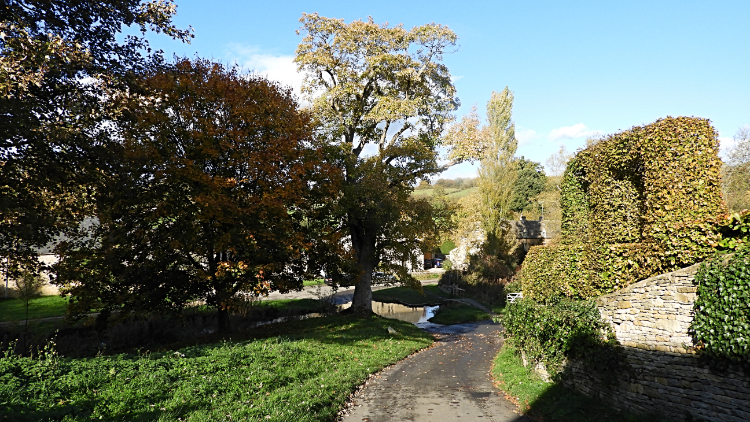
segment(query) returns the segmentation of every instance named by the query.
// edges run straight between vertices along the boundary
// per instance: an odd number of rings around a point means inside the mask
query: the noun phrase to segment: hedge
[[[651,124],[612,135],[579,152],[568,164],[561,187],[562,228],[560,244],[556,246],[539,246],[532,248],[527,256],[520,274],[525,296],[537,300],[559,295],[581,298],[591,298],[614,291],[642,279],[699,262],[713,252],[712,246],[722,239],[714,228],[726,210],[722,198],[717,132],[706,119],[682,117],[667,117]]]

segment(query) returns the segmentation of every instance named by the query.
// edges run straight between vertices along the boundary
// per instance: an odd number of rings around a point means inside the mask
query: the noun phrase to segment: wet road
[[[506,400],[501,392],[492,385],[490,372],[492,362],[503,342],[499,334],[500,325],[485,320],[485,322],[447,326],[429,325],[423,328],[437,333],[438,340],[433,347],[416,354],[381,372],[378,376],[371,378],[367,385],[356,395],[347,415],[340,420],[348,422],[359,421],[375,422],[398,421],[423,421],[428,422],[459,421],[527,422],[531,420],[514,413],[515,406]]]

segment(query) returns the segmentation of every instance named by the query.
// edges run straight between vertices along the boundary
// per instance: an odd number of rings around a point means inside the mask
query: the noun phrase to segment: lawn
[[[619,411],[611,406],[564,387],[558,384],[545,382],[529,368],[524,367],[514,348],[506,343],[502,348],[495,360],[492,371],[494,377],[508,397],[517,404],[522,412],[535,419],[550,422],[649,422],[664,421],[663,418],[652,416],[637,416]]]
[[[471,305],[459,302],[451,301],[443,304],[429,321],[437,324],[450,325],[487,320],[491,319],[491,315]]]
[[[405,287],[395,287],[374,291],[372,294],[373,300],[380,302],[395,303],[399,303],[408,306],[432,306],[439,305],[442,301],[441,299],[425,295],[411,288]]]
[[[324,279],[322,278],[317,278],[319,279],[308,280],[304,280],[303,282],[303,286],[310,286],[323,285],[324,283]]]
[[[55,295],[53,296],[44,296],[31,299],[29,309],[29,319],[34,319],[61,316],[65,315],[67,303],[67,299],[60,296]],[[0,322],[19,321],[25,321],[26,315],[25,303],[19,299],[2,299],[0,302]]]
[[[262,301],[254,306],[259,310],[268,311],[265,313],[272,313],[277,312],[280,314],[300,314],[325,311],[327,305],[316,299],[304,298],[306,299],[294,299],[266,300]]]
[[[431,344],[432,337],[408,323],[378,317],[364,318],[335,316],[273,325],[251,331],[254,339],[195,346],[163,353],[107,356],[84,359],[70,359],[48,354],[33,359],[10,356],[0,357],[0,414],[13,421],[61,420],[68,421],[101,420],[168,421],[266,420],[273,421],[332,421],[352,392],[371,374]],[[389,334],[388,326],[396,330],[397,334]]]
[[[412,273],[411,275],[418,280],[422,281],[423,280],[435,280],[439,279],[442,275],[442,273],[432,272],[415,272],[417,273]]]

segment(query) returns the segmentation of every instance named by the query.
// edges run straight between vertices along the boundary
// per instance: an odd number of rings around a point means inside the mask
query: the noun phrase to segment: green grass
[[[438,279],[441,277],[442,273],[425,272],[419,272],[417,273],[412,273],[411,275],[418,280],[422,281],[423,280],[429,280]]]
[[[258,338],[242,341],[195,346],[173,351],[140,355],[122,355],[80,359],[60,358],[51,354],[37,358],[0,357],[0,413],[6,419],[20,422],[44,420],[87,421],[92,419],[138,421],[216,421],[220,420],[289,421],[332,421],[350,395],[369,375],[431,344],[432,337],[408,323],[379,317],[361,318],[335,316],[273,325],[253,332]],[[397,330],[399,334],[388,334],[388,325]]]
[[[652,416],[636,416],[622,412],[605,403],[564,387],[558,384],[545,382],[529,368],[524,367],[520,358],[515,353],[515,349],[506,343],[502,348],[495,360],[492,371],[502,390],[530,417],[547,422],[647,422],[664,421],[664,419]]]
[[[436,285],[429,285],[425,286],[422,287],[425,291],[438,296],[445,298],[448,298],[455,297],[449,293],[444,292]]]
[[[433,306],[441,303],[440,299],[428,296],[408,287],[395,287],[374,291],[373,291],[372,296],[375,301],[391,303],[398,303],[410,306]]]
[[[473,306],[458,302],[447,302],[441,306],[434,316],[428,321],[439,324],[449,325],[466,323],[487,320],[491,318],[489,314]]]
[[[326,306],[317,299],[304,298],[306,299],[286,299],[262,301],[259,304],[253,305],[259,309],[264,309],[277,311],[281,313],[293,313],[316,312],[323,310]]]
[[[44,296],[31,299],[29,309],[29,319],[34,319],[61,316],[65,315],[67,303],[67,299],[56,295],[54,296]],[[25,303],[19,299],[4,299],[0,301],[0,322],[20,321],[24,321],[26,317]]]
[[[324,279],[322,278],[317,278],[319,279],[309,280],[304,280],[303,282],[303,286],[313,286],[320,285],[324,284]]]

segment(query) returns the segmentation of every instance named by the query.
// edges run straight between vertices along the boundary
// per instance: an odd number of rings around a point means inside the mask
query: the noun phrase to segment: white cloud
[[[451,82],[454,83],[464,78],[464,75],[456,76],[457,75],[452,75],[451,78]]]
[[[551,141],[556,141],[562,139],[566,139],[581,138],[601,135],[601,131],[588,130],[583,123],[579,123],[572,126],[554,129],[549,133],[548,138]]]
[[[519,145],[524,145],[530,143],[538,138],[538,134],[532,129],[521,129],[516,132],[516,138],[518,141]]]
[[[271,80],[278,81],[283,85],[292,87],[296,95],[301,97],[301,87],[303,79],[303,74],[298,72],[293,55],[276,55],[264,52],[256,47],[233,43],[227,46],[227,56],[243,68],[247,70],[264,76]]]

